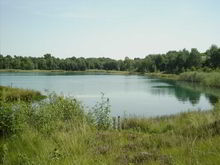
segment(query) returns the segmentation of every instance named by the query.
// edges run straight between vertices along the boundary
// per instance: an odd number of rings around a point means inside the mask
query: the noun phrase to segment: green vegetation
[[[156,77],[171,80],[184,81],[192,83],[198,83],[203,86],[210,87],[220,88],[220,73],[219,71],[211,72],[195,71],[191,71],[193,72],[185,72],[178,74],[180,75],[174,74],[156,73],[152,73],[146,74],[153,77]]]
[[[185,73],[181,73],[179,77],[179,80],[188,81],[193,83],[196,82],[201,84],[205,86],[216,87],[220,87],[220,73],[218,72],[204,73],[206,72],[187,72]]]
[[[214,45],[212,45],[206,52],[200,53],[197,49],[193,48],[190,52],[185,49],[178,51],[170,51],[165,54],[159,54],[149,55],[142,59],[138,58],[130,59],[126,56],[124,60],[116,60],[108,58],[84,58],[82,57],[78,58],[74,57],[63,59],[53,57],[51,54],[46,54],[42,57],[37,58],[35,57],[30,57],[12,56],[8,55],[6,56],[0,55],[0,69],[10,69],[33,70],[55,70],[74,71],[97,70],[114,70],[118,71],[141,72],[158,72],[173,73],[178,74],[188,70],[194,71],[200,69],[205,71],[209,71],[220,67],[220,48]]]
[[[147,73],[148,76],[155,77],[163,79],[172,80],[178,80],[179,76],[180,75],[174,74],[167,74],[159,72],[154,72],[156,73]]]
[[[100,101],[89,111],[86,111],[80,102],[75,99],[60,97],[52,93],[47,98],[36,91],[13,88],[0,86],[0,164],[10,165],[61,164],[121,164],[127,165],[131,164],[174,165],[197,164],[211,165],[220,164],[220,104],[217,97],[211,101],[216,104],[214,110],[204,111],[191,111],[182,113],[175,115],[150,118],[139,118],[133,117],[121,119],[121,130],[114,130],[113,122],[110,116],[110,109],[109,100],[102,96]],[[179,51],[170,51],[166,54],[148,55],[144,59],[136,58],[133,60],[127,57],[123,60],[115,60],[108,58],[73,58],[60,59],[47,54],[40,58],[15,56],[13,57],[0,55],[0,67],[1,71],[32,71],[49,72],[58,71],[62,72],[71,71],[76,71],[103,72],[117,74],[144,73],[166,79],[185,81],[193,83],[199,83],[204,86],[215,87],[220,87],[220,48],[213,46],[204,53],[200,53],[195,48],[190,51],[185,50]],[[195,100],[181,95],[177,91],[176,95],[184,99]],[[190,90],[195,87],[189,87]]]
[[[217,103],[214,109],[209,111],[198,111],[186,112],[175,115],[150,118],[138,118],[134,117],[128,118],[123,118],[121,122],[122,130],[113,130],[110,115],[110,110],[109,101],[103,95],[100,102],[89,112],[85,111],[80,102],[74,99],[59,97],[52,93],[48,96],[46,100],[34,104],[29,101],[23,100],[1,100],[0,105],[0,164],[11,165],[60,164],[120,164],[124,165],[135,164],[168,165],[183,165],[187,164],[216,165],[220,164],[220,103]]]
[[[13,69],[0,69],[0,72],[38,72],[53,73],[53,72],[60,73],[100,73],[115,74],[121,74],[119,75],[125,74],[123,75],[132,74],[139,74],[141,73],[130,71],[126,71],[110,70],[102,70],[94,69],[90,69],[83,71],[73,71],[57,70],[29,70]]]
[[[23,89],[21,90],[22,89],[8,87],[0,86],[0,102],[3,101],[7,102],[18,101],[24,101],[28,102],[37,101],[45,98],[46,96],[43,95],[42,96],[40,92],[36,91]]]
[[[70,71],[79,72],[83,71],[92,72],[101,72],[113,74],[126,74],[147,73],[151,75],[163,78],[170,79],[186,81],[191,82],[196,82],[206,86],[220,88],[219,81],[220,74],[219,70],[220,66],[220,48],[214,45],[212,45],[206,52],[200,53],[197,49],[193,48],[190,52],[185,49],[178,51],[170,51],[165,54],[159,54],[149,55],[142,59],[138,58],[130,59],[126,56],[124,60],[116,60],[108,58],[84,58],[82,57],[78,58],[74,57],[63,59],[53,57],[51,54],[46,54],[42,57],[37,58],[35,57],[29,57],[13,56],[8,55],[6,56],[0,55],[0,71],[19,72],[24,71],[47,72],[63,72]]]

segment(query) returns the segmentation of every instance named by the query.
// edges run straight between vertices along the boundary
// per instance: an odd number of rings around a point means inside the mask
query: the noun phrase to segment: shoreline
[[[178,74],[173,74],[159,73],[161,72],[155,73],[147,73],[148,76],[159,78],[167,80],[171,80],[179,82],[187,82],[191,84],[195,84],[203,87],[215,89],[219,89],[220,87],[220,72],[216,71],[210,72],[194,71],[190,71],[188,72],[184,72],[177,75]]]
[[[0,69],[0,73],[5,72],[9,72],[20,73],[24,72],[29,73],[33,72],[34,73],[57,73],[102,73],[106,74],[125,75],[141,75],[146,76],[163,79],[168,80],[184,82],[188,82],[188,83],[201,85],[201,86],[215,89],[216,88],[220,88],[220,72],[218,71],[209,72],[195,71],[184,72],[179,74],[169,74],[161,72],[151,73],[144,73],[132,71],[127,71],[107,70],[101,70],[93,69],[82,71],[76,71],[56,70],[29,70],[11,69]]]
[[[132,74],[136,75],[138,74],[142,74],[143,76],[143,73],[135,72],[124,71],[110,70],[103,70],[91,69],[83,71],[71,71],[67,70],[69,71],[65,70],[37,70],[39,69],[35,70],[29,70],[13,69],[0,69],[0,73],[3,72],[30,72],[30,73],[33,72],[40,72],[51,73],[55,72],[64,73],[84,73],[88,72],[93,73],[91,72],[98,73],[103,73],[118,74],[124,75],[127,74],[125,75]]]
[[[55,96],[50,96],[54,103],[46,102],[37,106],[31,106],[32,102],[24,102],[9,100],[6,103],[3,99],[1,104],[2,111],[0,116],[1,120],[0,124],[2,133],[1,135],[0,148],[3,154],[3,164],[38,164],[57,164],[64,165],[75,161],[84,163],[81,164],[113,164],[117,165],[139,164],[156,163],[167,165],[175,164],[175,162],[180,162],[180,164],[209,164],[219,164],[220,160],[219,158],[220,150],[219,144],[220,136],[219,127],[220,129],[220,105],[219,103],[210,110],[204,111],[192,111],[184,112],[173,115],[154,117],[149,118],[145,117],[121,118],[120,123],[113,124],[109,117],[108,113],[103,115],[102,110],[103,106],[108,109],[109,107],[104,104],[98,107],[98,113],[94,118],[81,107],[79,102],[65,98]],[[16,111],[14,111],[15,105],[18,105]],[[21,94],[22,89],[18,89]],[[100,119],[101,115],[101,122],[97,123]],[[8,90],[10,95],[13,94]],[[204,160],[204,153],[206,155]]]

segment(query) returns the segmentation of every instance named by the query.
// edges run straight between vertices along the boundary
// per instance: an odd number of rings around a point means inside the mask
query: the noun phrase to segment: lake
[[[101,93],[104,93],[105,97],[109,98],[111,107],[111,112],[113,116],[120,115],[130,115],[151,117],[155,116],[175,114],[181,112],[191,110],[197,110],[199,109],[204,110],[211,109],[213,104],[217,101],[216,97],[220,92],[215,90],[210,91],[205,89],[198,89],[198,86],[194,86],[187,84],[159,79],[140,75],[118,75],[101,73],[79,72],[25,72],[0,72],[0,85],[17,87],[21,88],[38,90],[43,93],[52,92],[62,95],[76,98],[81,101],[85,107],[90,108],[95,105],[96,102],[101,100]]]

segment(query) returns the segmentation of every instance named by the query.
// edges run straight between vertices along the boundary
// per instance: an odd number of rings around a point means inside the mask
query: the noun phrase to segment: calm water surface
[[[55,92],[67,96],[75,97],[82,101],[87,108],[94,106],[97,101],[100,101],[101,93],[104,93],[110,100],[112,115],[125,115],[123,114],[141,116],[153,116],[174,114],[179,112],[197,109],[203,110],[212,108],[212,104],[216,102],[216,97],[206,91],[197,90],[187,85],[183,85],[159,79],[151,78],[147,76],[133,75],[117,75],[93,73],[21,73],[2,72],[0,75],[0,85],[17,87],[21,88],[38,90],[45,94],[46,91]]]

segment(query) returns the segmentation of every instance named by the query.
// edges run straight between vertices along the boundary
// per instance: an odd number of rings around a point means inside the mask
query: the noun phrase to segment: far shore
[[[82,71],[60,70],[43,70],[35,69],[31,70],[13,69],[0,69],[0,72],[42,72],[49,73],[53,72],[70,73],[84,73],[88,72],[103,73],[115,74],[122,75],[146,75],[159,78],[166,79],[178,80],[178,78],[179,76],[175,74],[167,74],[160,72],[151,73],[145,72],[146,73],[131,71],[124,71],[112,70],[108,70],[90,69]]]
[[[32,70],[28,70],[14,69],[0,69],[0,72],[56,72],[71,73],[71,72],[73,73],[77,73],[92,72],[108,73],[115,74],[140,74],[142,73],[130,71],[125,71],[109,70],[103,70],[91,69],[83,71],[71,71],[67,70],[69,71],[65,70],[40,70],[36,69]]]
[[[56,70],[30,70],[12,69],[0,69],[0,72],[41,72],[50,73],[54,72],[67,73],[84,73],[88,72],[93,73],[115,74],[116,75],[144,75],[153,77],[158,78],[176,81],[182,81],[191,83],[196,84],[200,84],[201,86],[215,88],[220,88],[220,72],[218,71],[209,72],[197,71],[191,71],[185,72],[178,74],[169,74],[161,72],[147,73],[138,72],[132,71],[127,71],[109,70],[105,70],[91,69],[83,71],[76,71]]]

